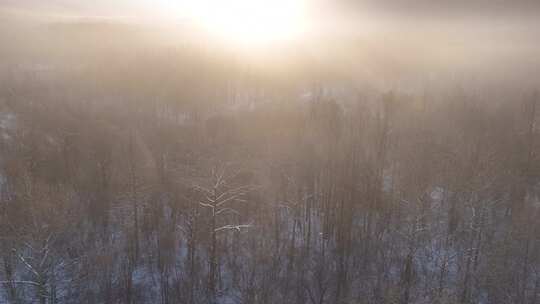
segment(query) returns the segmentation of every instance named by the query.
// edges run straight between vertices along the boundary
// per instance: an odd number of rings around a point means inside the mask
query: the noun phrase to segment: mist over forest
[[[272,1],[259,0],[255,20],[214,0],[191,16],[179,9],[199,9],[192,0],[80,1],[1,0],[0,5],[0,304],[126,303],[207,304],[540,304],[540,7],[537,1],[519,0],[428,1],[424,0],[345,1],[295,0],[314,4],[304,25],[283,12],[296,7],[272,7]],[[293,38],[282,38],[300,24],[305,27]],[[247,0],[230,0],[247,6]]]

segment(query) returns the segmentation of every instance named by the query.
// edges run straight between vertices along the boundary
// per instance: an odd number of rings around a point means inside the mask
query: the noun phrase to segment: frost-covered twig
[[[21,255],[17,253],[18,258],[23,262],[23,263],[32,273],[38,277],[39,277],[39,273],[35,270],[33,266],[29,264],[25,258]],[[15,252],[16,254],[16,250],[15,249],[11,249]]]
[[[247,224],[245,225],[226,225],[215,229],[215,232],[219,232],[219,231],[235,229],[238,231],[239,231],[243,228],[247,228],[252,227],[252,224]]]
[[[26,284],[36,286],[40,286],[42,285],[38,283],[33,281],[17,280],[14,280],[10,281],[0,281],[0,284]]]
[[[219,215],[220,213],[227,212],[231,212],[239,215],[240,213],[237,211],[231,208],[225,208],[218,210],[216,213],[216,215]]]

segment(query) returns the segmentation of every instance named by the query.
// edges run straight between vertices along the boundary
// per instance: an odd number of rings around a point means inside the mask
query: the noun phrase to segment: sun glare
[[[181,15],[210,34],[229,43],[239,44],[245,46],[257,46],[299,39],[307,31],[307,9],[304,0],[187,0],[183,0],[180,4]]]

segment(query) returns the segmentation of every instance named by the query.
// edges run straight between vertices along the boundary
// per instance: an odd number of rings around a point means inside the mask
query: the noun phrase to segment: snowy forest
[[[296,48],[280,50],[280,59],[246,59],[242,54],[214,49],[211,45],[164,43],[145,31],[107,22],[50,23],[42,33],[12,17],[0,16],[0,21],[11,22],[11,30],[0,28],[1,40],[11,42],[0,46],[0,304],[126,303],[206,304],[540,304],[540,128],[540,82],[524,69],[506,69],[519,64],[513,60],[488,59],[467,71],[464,56],[444,68],[428,57],[405,62],[393,60],[414,53],[415,48],[404,46],[390,55],[370,46],[371,54],[356,54],[357,44],[341,44],[339,58],[330,60],[321,54],[316,61],[302,56]],[[535,57],[520,63],[534,71],[540,58]],[[414,78],[432,71],[439,76]]]

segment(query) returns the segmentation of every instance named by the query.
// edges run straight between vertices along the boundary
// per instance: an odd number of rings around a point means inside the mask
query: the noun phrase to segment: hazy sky
[[[506,73],[512,67],[520,76],[539,72],[540,60],[537,55],[540,51],[540,0],[328,0],[304,0],[316,2],[320,5],[315,19],[321,24],[307,40],[317,44],[306,44],[309,51],[318,53],[310,55],[323,63],[327,61],[334,66],[340,65],[335,61],[340,58],[344,71],[366,69],[367,64],[388,66],[388,71],[397,66],[416,75],[418,70],[436,71],[451,67],[456,70],[471,66],[488,69],[492,73],[496,68]],[[104,17],[113,18],[133,17],[154,22],[164,20],[181,20],[182,16],[178,3],[198,0],[0,0],[0,8],[21,12],[30,12],[29,16],[39,16],[54,15],[80,17]],[[9,37],[11,43],[18,41],[17,46],[30,44],[29,35],[21,35],[11,26],[0,27],[0,36]],[[178,38],[183,36],[174,31],[173,36],[166,36],[170,41]],[[358,63],[361,67],[351,68],[351,62]],[[13,46],[13,54],[19,54],[17,47]],[[206,1],[222,1],[221,8],[225,0],[201,0]],[[172,28],[184,29],[173,24]],[[399,74],[392,70],[388,74]],[[162,18],[163,14],[168,15],[166,19]],[[363,56],[366,60],[357,59]]]
[[[159,0],[155,1],[143,0],[93,0],[89,1],[85,0],[0,0],[0,7],[12,9],[28,10],[34,12],[40,12],[50,14],[62,14],[82,16],[96,16],[94,15],[113,17],[140,15],[148,12],[147,9],[153,7],[152,3],[159,2],[165,2],[169,0]]]
[[[529,15],[540,16],[540,1],[536,0],[333,0],[316,0],[319,2],[340,3],[345,6],[360,11],[371,10],[403,15],[441,16],[446,15],[488,16],[493,15]],[[185,0],[67,0],[0,0],[0,7],[11,8],[48,12],[68,13],[80,15],[136,16],[152,14],[164,7],[171,7],[176,2],[187,1]]]

